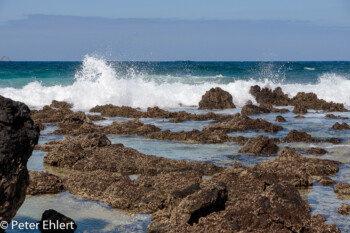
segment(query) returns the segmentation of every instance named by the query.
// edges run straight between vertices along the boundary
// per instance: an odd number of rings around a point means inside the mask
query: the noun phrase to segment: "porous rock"
[[[226,91],[225,91],[218,87],[211,89],[205,93],[202,97],[201,101],[199,103],[199,109],[220,109],[235,108],[235,106],[232,100],[232,95]]]

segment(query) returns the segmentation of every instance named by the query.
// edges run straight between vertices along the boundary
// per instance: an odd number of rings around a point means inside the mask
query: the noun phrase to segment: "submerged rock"
[[[313,147],[309,149],[306,151],[308,154],[318,155],[322,155],[327,153],[327,151],[325,149],[317,147]]]
[[[260,107],[253,105],[247,105],[243,106],[243,107],[241,111],[242,114],[247,115],[259,114],[270,113],[270,110],[269,110],[265,108]]]
[[[42,233],[51,233],[55,232],[74,233],[77,228],[77,226],[74,220],[52,209],[50,209],[45,211],[42,215],[42,217],[39,223],[39,229],[40,229]],[[55,230],[53,226],[50,226],[50,222],[57,225],[61,226],[65,226],[64,227],[60,227],[60,229],[56,229]]]
[[[255,97],[256,101],[260,104],[267,104],[279,106],[285,106],[289,105],[290,101],[290,99],[286,93],[285,95],[280,87],[274,88],[276,89],[272,91],[271,89],[267,88],[262,88],[261,90],[260,86],[256,85],[255,86],[251,86],[249,93],[253,96]]]
[[[342,215],[350,215],[350,205],[346,204],[342,204],[341,207],[338,208],[338,213]]]
[[[294,118],[298,119],[302,119],[306,117],[305,116],[299,115],[295,116]]]
[[[339,115],[330,114],[326,114],[326,116],[325,117],[333,119],[349,119],[349,117],[343,117]]]
[[[321,139],[314,138],[309,134],[295,130],[291,130],[282,140],[282,142],[286,143],[295,142],[312,142],[316,143],[323,142],[327,142],[337,144],[341,142],[341,139],[337,138]]]
[[[26,191],[26,193],[30,195],[47,194],[53,194],[61,192],[63,189],[63,184],[60,178],[52,174],[51,174],[44,172],[33,171],[29,171],[29,185]]]
[[[220,109],[235,108],[235,106],[232,100],[232,95],[226,91],[225,91],[218,87],[211,89],[205,93],[202,97],[201,101],[199,103],[199,109]]]
[[[156,156],[143,154],[131,148],[125,147],[121,144],[111,144],[107,137],[103,135],[93,134],[95,135],[82,135],[72,139],[65,137],[60,144],[58,143],[52,147],[50,151],[44,155],[44,163],[53,166],[63,167],[81,171],[90,171],[101,170],[121,173],[126,175],[135,174],[146,174],[153,175],[175,171],[195,170],[201,172],[201,174],[210,175],[215,173],[223,169],[211,164],[200,162],[187,162],[184,160],[174,160]]]
[[[25,104],[13,101],[10,99],[0,96],[0,198],[0,221],[5,221],[9,222],[15,215],[17,211],[24,201],[26,193],[26,189],[29,183],[29,178],[27,168],[27,162],[32,153],[34,147],[37,143],[39,138],[39,128],[35,127],[30,115],[30,110]]]
[[[332,129],[337,130],[346,130],[350,129],[350,126],[346,123],[345,122],[340,124],[341,123],[336,122],[332,127]]]
[[[282,116],[279,115],[278,117],[277,115],[275,121],[278,122],[286,122],[286,119]]]
[[[244,115],[236,114],[233,119],[228,120],[212,125],[210,125],[203,127],[203,131],[208,131],[221,130],[227,133],[232,132],[236,132],[249,130],[253,130],[272,133],[276,133],[278,131],[283,129],[281,126],[275,125],[265,120],[258,118],[260,119],[256,119],[248,118],[250,117]]]
[[[244,153],[261,154],[272,154],[277,153],[278,149],[278,147],[276,144],[276,142],[265,136],[261,136],[261,135],[253,139],[249,139],[238,151],[240,153]]]

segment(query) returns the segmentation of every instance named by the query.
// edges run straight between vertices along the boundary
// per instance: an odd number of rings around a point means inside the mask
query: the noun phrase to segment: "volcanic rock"
[[[227,133],[232,132],[236,132],[249,130],[253,130],[271,133],[275,133],[278,131],[283,129],[281,126],[275,125],[265,120],[258,118],[260,119],[256,119],[248,118],[250,117],[243,115],[238,114],[234,115],[233,119],[228,120],[212,125],[210,125],[203,127],[203,131],[207,131],[222,130]]]
[[[342,206],[338,208],[338,213],[342,215],[350,215],[350,205],[346,204],[342,204]]]
[[[47,194],[53,194],[61,192],[63,188],[63,184],[60,178],[52,174],[51,174],[44,172],[33,171],[29,171],[29,185],[26,191],[26,193],[30,195]]]
[[[326,116],[325,117],[333,119],[349,119],[349,117],[345,117],[338,115],[330,114],[326,114]]]
[[[26,189],[29,183],[29,178],[27,168],[27,162],[32,153],[34,146],[37,144],[39,136],[39,128],[35,127],[30,115],[30,110],[25,104],[13,101],[10,99],[0,96],[0,198],[0,221],[5,221],[9,222],[15,215],[17,211],[24,201],[26,193]]]
[[[265,108],[269,110],[274,113],[284,113],[289,112],[289,110],[285,108],[274,108],[272,104],[269,104],[263,103],[258,106],[261,108]]]
[[[243,107],[241,111],[241,114],[248,115],[259,114],[270,113],[270,110],[253,105],[247,105],[243,106]]]
[[[308,112],[306,107],[302,105],[298,104],[297,106],[296,104],[293,110],[293,113],[298,114],[306,114]]]
[[[192,131],[188,131],[172,132],[169,130],[148,134],[147,137],[149,138],[161,140],[173,140],[185,142],[196,143],[221,143],[230,141],[230,139],[225,132],[219,130],[209,131],[201,131],[194,129]]]
[[[309,134],[295,130],[292,130],[287,134],[285,138],[282,139],[282,142],[286,143],[295,142],[312,142],[316,143],[323,142],[328,142],[332,143],[337,144],[341,142],[341,139],[337,138],[321,139],[314,138]]]
[[[232,100],[232,95],[226,91],[225,91],[218,87],[211,89],[205,93],[202,97],[201,101],[199,103],[199,109],[220,109],[235,108],[235,106]]]
[[[313,147],[311,148],[306,151],[308,154],[317,155],[322,155],[327,153],[327,151],[325,149],[317,147]]]
[[[341,123],[336,122],[332,127],[332,129],[337,130],[346,130],[350,129],[350,126],[346,123],[345,122],[340,124]]]
[[[73,111],[68,108],[60,108],[56,109],[46,105],[47,106],[44,106],[42,110],[32,110],[31,113],[31,117],[35,122],[36,124],[41,123],[59,122],[63,120],[65,117],[65,116],[73,113]]]
[[[286,93],[285,95],[280,87],[274,88],[276,89],[272,91],[272,90],[268,88],[264,88],[262,89],[257,85],[251,87],[249,93],[255,97],[256,101],[260,104],[267,104],[279,106],[285,106],[289,105],[290,101],[290,99]]]
[[[68,233],[74,233],[77,228],[77,226],[74,220],[52,209],[48,209],[50,210],[46,210],[42,215],[42,218],[39,223],[39,229],[40,229],[42,233],[57,233],[61,232]],[[64,225],[64,226],[68,228],[62,229],[48,229],[49,223],[50,222],[57,224],[56,223]]]
[[[204,175],[211,175],[223,169],[211,164],[200,162],[187,162],[184,160],[174,160],[156,156],[143,154],[131,148],[125,147],[121,144],[111,144],[109,140],[103,135],[93,134],[95,135],[81,135],[73,139],[66,137],[62,140],[62,143],[56,145],[49,152],[44,155],[44,163],[53,166],[63,167],[81,171],[90,171],[101,170],[121,173],[126,175],[135,174],[146,174],[153,175],[175,171],[180,171],[193,170],[201,172]]]
[[[282,116],[276,116],[276,117],[275,121],[278,122],[286,122],[285,118]]]
[[[261,135],[253,139],[249,139],[238,151],[240,153],[244,153],[261,154],[272,154],[277,153],[278,149],[278,147],[275,142],[269,138]]]
[[[348,111],[344,106],[343,104],[330,102],[326,102],[326,101],[322,99],[318,99],[317,95],[313,93],[310,93],[298,92],[296,96],[291,99],[291,101],[292,105],[297,106],[301,108],[320,110],[331,112],[336,111],[340,112],[344,112]]]
[[[298,119],[302,119],[306,117],[305,116],[299,115],[295,116],[294,118]]]
[[[73,107],[73,105],[64,101],[59,101],[53,100],[50,106],[52,108],[65,109],[69,109]]]
[[[349,183],[339,182],[334,188],[334,192],[338,194],[350,195],[350,185]]]
[[[335,184],[336,182],[330,178],[328,177],[322,177],[316,181],[319,181],[317,182],[324,186],[331,186]]]

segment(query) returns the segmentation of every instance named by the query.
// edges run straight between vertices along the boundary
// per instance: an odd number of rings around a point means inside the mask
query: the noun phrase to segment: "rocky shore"
[[[252,86],[249,93],[256,99],[242,107],[241,113],[226,114],[204,111],[237,108],[231,95],[226,91],[218,87],[209,90],[203,95],[195,114],[184,111],[171,111],[153,107],[145,110],[123,106],[106,105],[93,107],[89,112],[74,111],[71,103],[56,101],[40,110],[22,110],[23,131],[10,132],[17,134],[18,139],[26,133],[32,136],[24,139],[23,158],[19,159],[20,167],[23,167],[38,139],[38,127],[45,129],[47,125],[57,127],[49,134],[63,135],[63,139],[49,141],[35,148],[46,152],[42,160],[46,166],[70,170],[65,176],[35,171],[10,171],[14,174],[24,175],[19,180],[22,187],[18,188],[21,195],[15,198],[12,211],[0,209],[0,220],[12,218],[26,195],[54,194],[65,190],[77,197],[99,201],[112,207],[134,213],[145,213],[152,214],[152,221],[147,230],[151,232],[341,232],[337,226],[325,223],[327,219],[320,215],[312,216],[310,206],[301,196],[298,189],[312,186],[315,181],[325,186],[334,186],[334,193],[340,196],[350,195],[350,184],[336,181],[329,177],[338,173],[341,162],[321,158],[330,151],[324,149],[322,143],[339,144],[343,139],[334,137],[328,138],[314,137],[308,133],[292,129],[287,125],[292,118],[283,116],[290,110],[276,106],[293,106],[293,114],[301,120],[309,111],[340,112],[348,111],[343,104],[330,102],[320,99],[313,93],[298,92],[293,98],[283,93],[281,88],[271,89]],[[240,144],[238,153],[251,156],[271,156],[269,160],[250,166],[244,166],[236,162],[231,167],[221,167],[212,163],[171,159],[143,153],[120,143],[112,143],[108,136],[113,135],[138,136],[148,140],[165,140],[201,144]],[[211,121],[199,129],[174,131],[162,128],[159,124],[143,120],[152,118],[163,120],[169,123],[180,123],[186,121]],[[332,131],[350,129],[349,125],[342,121],[349,118],[328,113],[325,118],[333,124]],[[299,142],[317,144],[308,149],[294,149],[289,147]],[[109,125],[97,123],[112,117],[129,118],[119,122],[114,121]],[[9,119],[0,115],[2,127],[6,128],[10,124],[19,121]],[[344,204],[337,209],[340,215],[349,215],[349,206]],[[256,114],[273,114],[273,122],[260,118]],[[58,216],[64,221],[75,221],[65,216],[49,210],[50,215]],[[251,132],[262,134],[253,137],[231,134],[237,134]],[[15,154],[6,149],[6,153],[15,158]],[[303,154],[316,155],[311,158]],[[276,137],[281,131],[284,135]],[[5,162],[1,166],[8,167]],[[29,113],[34,122],[29,119]]]

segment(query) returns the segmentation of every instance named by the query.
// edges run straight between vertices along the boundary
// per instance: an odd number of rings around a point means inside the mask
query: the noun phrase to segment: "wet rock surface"
[[[259,118],[257,119],[253,119],[248,117],[248,116],[237,114],[235,114],[233,119],[227,120],[216,124],[203,127],[203,131],[208,131],[221,130],[227,133],[232,132],[236,132],[249,130],[253,130],[272,133],[275,133],[283,129],[281,126],[275,125],[265,120]]]
[[[324,186],[331,186],[335,184],[336,182],[330,178],[328,177],[322,177],[318,179],[317,182]]]
[[[325,117],[333,119],[349,119],[349,117],[345,117],[338,115],[330,114],[326,114],[326,116]]]
[[[51,106],[44,106],[43,109],[39,110],[31,110],[31,117],[34,121],[36,124],[45,123],[58,122],[62,121],[65,117],[66,115],[74,113],[73,112],[73,111],[69,109],[65,108],[58,108],[58,109],[50,107]]]
[[[332,129],[337,130],[349,130],[350,128],[350,126],[346,123],[340,123],[336,122],[332,127]]]
[[[232,167],[214,175],[210,180],[204,181],[200,184],[201,189],[187,196],[180,201],[178,205],[171,209],[165,209],[155,212],[152,216],[152,222],[148,227],[148,232],[257,232],[299,232],[303,231],[310,232],[340,232],[340,230],[333,225],[328,225],[324,224],[325,218],[318,216],[311,216],[310,211],[310,207],[302,198],[294,186],[287,183],[276,183],[260,175],[257,171],[234,164]]]
[[[255,97],[256,101],[260,104],[267,104],[279,106],[285,106],[289,105],[290,101],[290,99],[286,93],[285,95],[280,87],[275,88],[272,92],[272,90],[268,88],[259,88],[261,87],[257,85],[250,87],[250,94]]]
[[[58,232],[70,233],[74,233],[77,228],[77,226],[74,220],[52,209],[48,209],[50,210],[46,210],[42,215],[42,218],[39,223],[39,229],[40,229],[42,233],[50,233],[54,232],[60,233]],[[48,226],[50,222],[61,225],[61,224],[65,226],[64,229],[52,229]]]
[[[73,139],[66,137],[58,144],[51,148],[50,152],[46,153],[44,156],[44,163],[53,166],[63,167],[81,171],[89,171],[102,170],[112,172],[116,172],[128,175],[133,174],[144,174],[153,175],[175,171],[195,170],[200,172],[204,175],[211,175],[223,169],[212,164],[200,162],[187,162],[184,160],[173,160],[155,156],[143,154],[131,148],[125,147],[121,144],[111,144],[107,137],[103,135],[94,134],[85,136],[81,135]]]
[[[302,105],[298,104],[297,106],[296,104],[293,110],[293,113],[298,114],[306,114],[308,112],[306,107]]]
[[[278,122],[286,122],[286,119],[282,116],[276,116],[275,121]]]
[[[55,175],[44,172],[33,171],[29,171],[29,185],[27,188],[26,192],[28,195],[49,194],[53,194],[61,192],[63,189],[63,184],[61,179]]]
[[[322,99],[318,99],[317,95],[313,93],[298,92],[296,96],[291,99],[291,105],[298,106],[302,108],[318,110],[321,110],[331,112],[336,111],[340,112],[344,112],[348,111],[344,106],[344,105],[340,103],[328,102]]]
[[[350,215],[350,205],[346,204],[342,204],[341,207],[338,208],[338,213],[342,215]]]
[[[311,148],[306,151],[308,154],[317,155],[323,155],[327,153],[327,151],[325,149],[317,147],[313,147]]]
[[[25,104],[13,101],[10,99],[0,96],[0,198],[0,221],[10,221],[24,201],[26,193],[26,189],[29,183],[29,178],[27,168],[27,162],[32,153],[34,146],[37,144],[39,136],[39,128],[35,127],[30,115],[30,110]]]
[[[349,195],[350,195],[350,185],[349,183],[339,182],[334,188],[334,192],[338,194]]]
[[[65,102],[66,101],[61,101],[53,100],[51,104],[50,105],[51,108],[65,109],[69,109],[73,107],[73,104]]]
[[[270,183],[275,182],[287,182],[292,184],[297,187],[301,187],[312,186],[313,176],[328,176],[336,174],[339,170],[338,165],[340,163],[330,160],[326,160],[314,158],[307,158],[303,156],[296,150],[291,148],[285,147],[278,153],[278,157],[272,161],[267,161],[256,165],[251,169],[262,175],[259,177],[264,177],[265,180],[269,180]]]
[[[276,142],[265,136],[261,136],[261,135],[253,139],[249,139],[238,151],[240,153],[250,153],[258,155],[259,154],[272,154],[277,153],[278,149],[278,147],[276,144]]]
[[[226,91],[225,91],[218,87],[211,89],[205,93],[202,97],[201,101],[199,103],[199,109],[222,109],[235,108],[235,106],[232,100],[232,95]]]
[[[265,103],[259,105],[260,108],[265,108],[269,110],[274,113],[285,113],[289,112],[289,110],[285,108],[276,108],[272,106],[274,105],[270,104],[263,104]]]
[[[306,117],[305,116],[299,115],[295,116],[294,118],[298,119],[302,119]]]
[[[316,143],[323,142],[327,142],[337,144],[341,142],[341,139],[337,138],[321,139],[314,138],[309,134],[295,130],[291,130],[282,140],[282,142],[286,143],[295,142],[312,142]]]
[[[268,113],[272,112],[269,109],[260,107],[250,104],[251,105],[247,105],[243,106],[242,111],[241,109],[241,114],[248,115],[261,114]]]
[[[90,108],[90,112],[99,112],[102,116],[109,117],[114,117],[137,118],[163,118],[168,119],[170,118],[169,122],[177,123],[190,120],[200,121],[211,120],[222,120],[232,118],[232,115],[218,114],[211,112],[204,114],[194,114],[183,111],[176,112],[172,112],[161,109],[157,107],[148,108],[146,112],[141,111],[137,109],[126,106],[113,106],[115,105],[110,105],[97,106],[91,109]]]
[[[152,139],[165,140],[173,140],[185,142],[196,143],[219,143],[228,142],[230,141],[230,137],[224,132],[219,130],[209,131],[201,131],[194,129],[192,131],[188,131],[172,132],[169,130],[148,134],[147,137]]]

